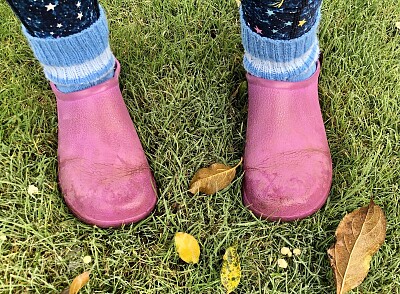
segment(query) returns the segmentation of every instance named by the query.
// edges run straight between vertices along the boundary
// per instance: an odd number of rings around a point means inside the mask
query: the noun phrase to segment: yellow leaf
[[[199,263],[200,249],[198,242],[192,235],[186,233],[180,232],[179,232],[175,234],[175,239],[174,237],[176,250],[182,260],[188,263]]]
[[[386,232],[386,220],[383,210],[371,200],[370,205],[358,209],[345,216],[340,223],[335,233],[336,239],[336,243],[332,245],[328,252],[332,269],[333,269],[336,283],[337,293],[343,294],[360,285],[367,275],[369,270],[371,258],[378,250],[385,240]]]
[[[215,193],[220,190],[224,189],[226,187],[231,183],[234,178],[236,174],[236,168],[242,163],[242,158],[239,163],[233,168],[220,163],[215,163],[210,166],[206,168],[203,168],[197,171],[194,176],[190,183],[190,187],[189,191],[193,194],[200,192],[210,195]]]
[[[241,275],[240,259],[238,255],[235,247],[229,247],[226,251],[223,257],[223,260],[221,272],[221,283],[225,288],[228,294],[234,291],[239,284]]]
[[[61,294],[77,294],[82,287],[89,281],[89,272],[85,272],[80,275],[76,277],[75,278],[72,282],[69,287],[62,291]]]

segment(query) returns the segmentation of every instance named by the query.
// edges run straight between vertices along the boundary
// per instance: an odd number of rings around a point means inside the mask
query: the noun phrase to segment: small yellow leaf
[[[62,291],[61,294],[77,294],[82,287],[89,281],[89,272],[85,272],[80,275],[76,277],[75,278],[70,285],[70,286]]]
[[[0,235],[0,241],[6,241],[7,240],[7,236],[5,235]]]
[[[369,205],[355,210],[344,217],[339,224],[335,233],[336,241],[328,250],[328,254],[334,274],[338,294],[343,294],[360,285],[367,275],[369,270],[372,257],[378,250],[384,242],[386,234],[386,219],[383,210],[371,200]]]
[[[198,263],[199,261],[200,251],[200,247],[196,239],[191,235],[186,233],[180,232],[179,232],[175,234],[175,239],[174,237],[175,242],[176,250],[180,258],[184,261],[188,263]]]
[[[400,22],[396,22],[395,24],[396,28],[400,30]]]
[[[234,167],[230,167],[220,163],[215,163],[210,166],[206,168],[202,168],[196,172],[190,183],[190,187],[189,191],[193,194],[200,192],[210,195],[215,193],[220,190],[224,189],[226,187],[231,183],[234,178],[236,174],[236,168],[242,163],[242,158],[239,163]]]
[[[229,247],[226,251],[223,257],[223,260],[221,272],[221,283],[225,288],[228,294],[234,291],[239,284],[241,276],[240,258],[235,247]]]
[[[76,277],[70,285],[69,294],[77,294],[82,287],[89,281],[89,272],[85,272],[80,275]]]

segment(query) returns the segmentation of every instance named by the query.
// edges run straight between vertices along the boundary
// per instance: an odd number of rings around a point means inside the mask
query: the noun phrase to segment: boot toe
[[[290,221],[304,218],[312,214],[322,207],[328,196],[330,188],[332,176],[332,165],[329,151],[325,152],[318,150],[301,150],[303,151],[276,155],[272,158],[265,161],[261,166],[255,167],[245,167],[244,190],[244,204],[257,216],[271,220],[275,220]]]
[[[124,168],[113,166],[106,166],[102,165],[88,167],[86,163],[78,160],[73,161],[68,164],[60,164],[60,168],[59,172],[61,187],[64,197],[66,203],[70,209],[78,218],[87,223],[95,225],[99,227],[117,227],[122,225],[136,222],[141,220],[150,214],[156,203],[156,189],[153,177],[149,168],[145,166],[142,168]]]

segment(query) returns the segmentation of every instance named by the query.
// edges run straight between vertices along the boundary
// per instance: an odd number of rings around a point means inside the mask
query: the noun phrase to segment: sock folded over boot
[[[59,91],[67,93],[82,90],[101,83],[113,77],[114,73],[115,59],[109,45],[109,34],[106,16],[104,11],[100,6],[100,15],[99,19],[87,28],[75,34],[59,38],[40,38],[32,36],[23,26],[23,31],[36,57],[42,65],[46,78],[56,85]]]
[[[249,28],[244,19],[242,8],[240,12],[242,39],[245,52],[243,61],[245,70],[254,76],[270,80],[285,81],[301,81],[310,77],[316,71],[316,65],[319,55],[319,50],[317,33],[320,17],[319,11],[315,22],[308,32],[294,39],[286,40],[273,39],[261,36]]]

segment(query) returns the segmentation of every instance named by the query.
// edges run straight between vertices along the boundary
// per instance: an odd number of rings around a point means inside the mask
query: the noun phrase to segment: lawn
[[[324,58],[319,86],[321,105],[334,166],[333,182],[329,200],[319,212],[307,219],[291,223],[273,223],[257,219],[243,205],[241,199],[242,169],[229,187],[213,196],[193,195],[187,192],[190,179],[196,170],[215,162],[235,165],[243,154],[247,110],[247,101],[237,5],[235,1],[155,0],[150,1],[108,0],[103,2],[110,24],[112,49],[122,65],[121,83],[123,94],[154,173],[159,189],[159,201],[153,214],[144,221],[118,229],[101,229],[81,223],[68,210],[57,187],[57,124],[55,99],[50,88],[20,31],[19,23],[4,1],[0,3],[0,235],[7,237],[0,241],[0,293],[59,293],[81,272],[91,270],[91,280],[81,293],[224,293],[219,278],[222,256],[227,246],[236,245],[241,258],[242,280],[235,293],[335,293],[335,288],[326,250],[334,241],[334,231],[345,214],[368,203],[371,197],[384,209],[388,220],[386,241],[373,259],[368,277],[353,293],[400,293],[400,162],[399,158],[400,142],[400,32],[395,23],[400,21],[400,6],[397,0],[367,1],[325,0],[319,39]],[[201,248],[200,264],[188,265],[178,259],[173,244],[174,234],[179,231],[187,232],[198,238]],[[277,261],[282,246],[302,248],[300,257],[291,258],[287,269],[278,268]],[[40,193],[30,196],[26,190],[30,184],[38,187]],[[92,256],[92,262],[84,264],[83,256]]]

